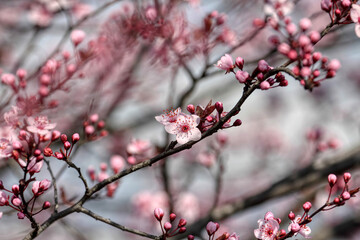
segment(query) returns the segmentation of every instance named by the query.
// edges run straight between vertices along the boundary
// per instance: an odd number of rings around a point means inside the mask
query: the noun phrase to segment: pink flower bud
[[[72,136],[72,142],[73,144],[77,143],[80,139],[80,135],[78,133],[74,133]]]
[[[288,54],[287,53],[287,57],[291,60],[296,60],[298,55],[296,51],[297,50],[290,50]]]
[[[334,59],[330,61],[327,67],[328,67],[329,70],[332,70],[337,71],[341,66],[340,60],[339,62],[337,59]]]
[[[48,157],[52,156],[53,152],[51,148],[45,148],[43,151],[44,155],[47,157]]]
[[[270,83],[268,81],[264,81],[260,83],[260,86],[261,90],[268,90],[270,87]]]
[[[89,125],[85,127],[85,133],[88,135],[90,135],[94,133],[95,132],[95,128],[91,125]]]
[[[347,7],[351,6],[351,4],[352,4],[350,0],[342,0],[342,2],[341,3],[344,8],[348,8]]]
[[[241,70],[243,69],[244,63],[244,59],[240,57],[237,57],[235,61],[235,65]]]
[[[164,211],[160,208],[155,208],[154,213],[155,218],[159,221],[161,221],[164,215]]]
[[[55,130],[52,132],[51,142],[52,141],[56,141],[58,138],[59,140],[59,138],[61,134],[59,131]]]
[[[258,68],[261,72],[265,72],[269,70],[269,66],[267,62],[264,60],[260,60],[258,63]]]
[[[342,199],[345,200],[347,200],[351,198],[351,196],[349,192],[345,191],[342,195]]]
[[[310,202],[307,202],[303,204],[303,208],[305,212],[307,212],[311,209],[312,205]]]
[[[171,222],[173,222],[176,218],[177,217],[176,214],[172,213],[171,213],[169,217]]]
[[[288,217],[290,220],[294,220],[295,218],[295,214],[291,211],[288,215]]]
[[[76,29],[71,32],[71,37],[70,35],[71,40],[75,46],[77,46],[84,40],[86,35],[84,31],[80,30],[76,30]]]
[[[146,10],[145,14],[146,18],[151,21],[154,21],[157,17],[157,12],[155,8],[154,7],[150,7]]]
[[[100,167],[101,171],[105,172],[107,169],[107,164],[103,162],[101,164],[100,162]]]
[[[184,219],[180,219],[178,225],[179,228],[184,227],[187,223],[188,222]]]
[[[92,114],[89,118],[92,123],[94,123],[98,121],[99,119],[99,115],[97,114]]]
[[[17,196],[20,192],[19,191],[19,186],[18,185],[14,185],[13,184],[12,189],[13,194]]]
[[[19,207],[20,206],[22,202],[19,198],[15,197],[13,197],[11,201],[14,206]]]
[[[243,122],[239,119],[236,119],[233,124],[233,126],[240,126],[242,123]]]
[[[300,225],[297,223],[293,223],[289,226],[291,226],[291,232],[296,233],[300,231]]]
[[[300,75],[303,77],[309,77],[311,74],[311,69],[308,67],[303,67],[300,72]]]
[[[186,232],[186,227],[182,227],[179,229],[179,233],[183,233]]]
[[[314,62],[316,62],[322,58],[322,54],[319,52],[314,52],[312,57]]]
[[[216,67],[217,67],[223,70],[227,70],[225,71],[228,72],[232,71],[234,67],[233,63],[233,59],[232,58],[229,54],[225,54],[225,55],[221,57],[221,59],[217,62]]]
[[[194,240],[196,238],[192,235],[188,235],[187,239],[190,240]]]
[[[68,141],[64,142],[64,149],[66,150],[70,149],[71,145],[72,144]]]
[[[54,154],[57,159],[62,160],[64,159],[64,155],[58,152],[54,152],[56,153]]]
[[[170,222],[166,222],[164,225],[164,228],[167,233],[172,227],[171,223]]]
[[[300,46],[303,47],[308,46],[306,45],[310,44],[310,40],[309,37],[306,37],[308,36],[302,34],[299,38],[299,39],[298,41]]]
[[[333,201],[335,204],[339,204],[340,203],[340,199],[337,197],[333,199],[335,200]]]
[[[332,187],[336,184],[337,180],[337,179],[336,175],[332,174],[329,174],[328,176],[328,180],[330,187]]]
[[[278,45],[277,49],[281,54],[286,55],[288,54],[291,49],[291,47],[286,43],[280,43],[282,44]]]
[[[319,32],[315,31],[311,31],[313,32],[310,32],[309,36],[312,43],[316,43],[320,40],[321,36]]]
[[[219,114],[221,114],[223,111],[223,103],[220,102],[216,102],[215,105],[215,107]]]
[[[207,224],[206,228],[208,235],[211,236],[218,230],[219,226],[219,225],[211,221]]]
[[[330,12],[332,4],[330,0],[321,0],[321,9],[327,12]]]
[[[18,219],[24,219],[25,217],[24,213],[20,212],[17,213]]]
[[[15,80],[15,76],[12,74],[8,74],[6,73],[2,75],[1,79],[2,83],[3,83],[10,86],[14,86]]]
[[[239,71],[236,72],[236,76],[235,74],[237,80],[241,83],[245,83],[249,77],[249,73],[248,72],[239,70]]]
[[[41,208],[46,209],[50,208],[51,205],[49,201],[46,201],[43,203],[43,207]]]
[[[192,114],[195,114],[195,109],[194,105],[191,104],[190,103],[187,107],[188,112]]]
[[[20,79],[22,80],[23,79],[27,76],[27,71],[23,69],[18,69],[16,73],[16,74],[19,78]]]
[[[125,164],[125,161],[123,157],[119,155],[113,155],[110,160],[110,164],[112,169],[115,174],[116,174],[122,170]]]
[[[299,23],[300,27],[303,31],[305,31],[310,28],[311,28],[312,24],[310,19],[306,18],[302,18],[304,19],[301,19]]]
[[[345,172],[347,173],[344,173],[343,177],[346,184],[347,183],[349,182],[351,178],[351,174],[349,172]]]
[[[297,26],[293,23],[290,23],[286,25],[286,30],[290,35],[294,35],[295,34],[297,30]]]
[[[60,138],[63,143],[65,143],[67,140],[67,136],[65,134],[61,134]]]

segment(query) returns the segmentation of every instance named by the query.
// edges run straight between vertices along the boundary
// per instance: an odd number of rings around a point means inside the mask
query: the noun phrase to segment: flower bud
[[[164,229],[166,230],[167,233],[172,227],[172,226],[170,222],[166,222],[164,225]]]
[[[300,225],[297,223],[293,223],[289,226],[291,226],[291,232],[296,233],[300,231]]]
[[[19,187],[18,185],[14,185],[13,184],[12,189],[13,194],[17,196],[20,192]]]
[[[192,114],[195,114],[195,109],[194,105],[190,104],[187,106],[187,111]]]
[[[342,199],[345,200],[351,199],[350,198],[351,196],[349,192],[345,191],[342,195]]]
[[[179,229],[179,233],[184,233],[186,231],[186,227],[182,227]]]
[[[52,132],[52,134],[51,141],[55,141],[60,137],[61,133],[59,131],[55,130]]]
[[[349,172],[345,172],[347,173],[344,173],[343,177],[346,184],[347,183],[349,182],[351,178],[351,174]]]
[[[160,208],[155,208],[154,213],[155,218],[159,221],[161,221],[164,215],[164,211]]]
[[[194,240],[196,238],[192,235],[188,235],[187,239],[190,240]]]
[[[328,180],[330,187],[333,187],[335,184],[337,180],[337,179],[336,175],[332,174],[329,174],[328,176]]]
[[[237,57],[235,61],[235,65],[241,70],[243,69],[244,63],[244,59],[240,57]]]
[[[67,136],[65,134],[61,134],[60,138],[63,143],[65,143],[67,140]]]
[[[294,220],[295,218],[295,214],[291,211],[288,215],[288,217],[290,220]]]
[[[176,214],[172,213],[171,213],[169,217],[170,217],[170,221],[173,222],[176,218]]]
[[[221,114],[223,111],[223,103],[220,102],[216,102],[215,105],[215,107],[219,114]]]
[[[305,212],[307,212],[311,209],[312,205],[310,202],[307,202],[303,204],[303,208]]]
[[[236,119],[233,124],[233,126],[240,126],[242,123],[243,122],[239,119]]]
[[[178,225],[179,228],[184,227],[186,225],[187,221],[184,219],[180,219]]]
[[[47,209],[50,208],[51,205],[49,201],[45,201],[43,204],[43,209]]]
[[[17,213],[18,219],[24,219],[25,217],[24,213],[20,212]]]
[[[72,142],[73,144],[77,143],[80,139],[80,135],[78,133],[74,133],[72,136]]]
[[[70,149],[71,145],[72,144],[68,141],[66,141],[65,143],[64,141],[64,146],[65,150],[66,150]]]

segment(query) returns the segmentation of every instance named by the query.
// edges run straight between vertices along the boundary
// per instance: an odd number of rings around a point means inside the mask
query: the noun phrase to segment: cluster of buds
[[[101,182],[106,179],[110,176],[107,172],[108,170],[108,164],[104,162],[100,164],[100,171],[97,175],[95,169],[93,166],[89,166],[87,172],[92,182]],[[125,166],[125,161],[123,157],[119,155],[113,155],[110,159],[110,167],[112,171],[112,174],[116,174],[120,172]],[[109,197],[113,197],[114,194],[119,185],[119,181],[117,181],[107,185],[106,191],[106,195]]]
[[[321,9],[329,14],[332,23],[343,24],[351,23],[351,20],[349,14],[350,10],[352,6],[354,1],[348,0],[321,0]]]
[[[226,54],[217,62],[216,67],[226,71],[226,74],[230,72],[234,73],[236,78],[240,82],[238,83],[244,84],[248,87],[258,81],[260,82],[259,87],[262,90],[267,90],[271,88],[278,87],[284,87],[288,85],[288,81],[285,78],[280,72],[276,74],[275,78],[266,78],[265,76],[269,71],[273,69],[265,60],[260,60],[257,66],[250,75],[250,73],[246,71],[243,71],[244,63],[244,59],[240,57],[237,57],[234,64],[232,57],[228,54]],[[240,70],[235,70],[237,68]]]
[[[350,190],[348,184],[351,178],[351,174],[347,172],[343,174],[343,176],[344,186],[341,191],[339,195],[334,198],[332,202],[330,200],[331,195],[336,185],[337,181],[337,176],[334,174],[329,174],[328,177],[328,181],[330,188],[328,197],[327,201],[324,206],[324,209],[321,211],[325,211],[333,208],[336,207],[344,205],[346,201],[355,196],[356,193],[359,192],[360,188],[356,188]]]
[[[187,110],[191,113],[196,115],[200,117],[200,121],[198,127],[202,133],[206,131],[217,123],[223,117],[227,115],[227,112],[224,111],[223,103],[221,102],[217,102],[213,105],[211,99],[205,108],[199,105],[195,107],[195,106],[191,104],[187,106]],[[223,124],[222,129],[239,126],[243,123],[240,119],[236,119],[231,125],[231,119],[229,119]]]
[[[18,69],[16,73],[16,76],[10,73],[6,73],[2,74],[1,78],[1,82],[6,85],[10,86],[14,93],[17,93],[21,90],[19,89],[23,89],[27,86],[27,82],[26,79],[27,74],[26,70],[22,69]]]
[[[341,147],[341,141],[337,138],[333,137],[331,138],[324,138],[324,132],[322,129],[318,128],[314,128],[314,129],[309,130],[306,135],[307,140],[315,145],[316,149],[316,152],[323,152],[330,149],[337,149]]]
[[[181,218],[175,228],[173,227],[175,219],[177,218],[176,214],[172,213],[169,216],[169,222],[164,222],[166,223],[162,224],[162,220],[164,216],[164,212],[161,208],[157,208],[155,209],[154,210],[154,215],[156,219],[159,223],[162,231],[162,239],[166,239],[183,233],[186,231],[186,227],[187,222],[186,220]]]
[[[283,32],[285,32],[287,37],[286,41],[281,41],[279,37],[275,36],[271,37],[270,40],[276,46],[278,51],[289,59],[289,62],[296,62],[296,64],[292,70],[294,74],[303,86],[307,89],[311,90],[315,87],[318,87],[323,80],[333,78],[338,70],[341,66],[340,62],[335,59],[330,61],[327,57],[323,57],[321,53],[314,51],[314,45],[320,40],[321,36],[319,32],[315,31],[311,31],[312,23],[310,19],[306,18],[301,19],[298,26],[293,22],[290,17],[284,17],[279,20],[285,24],[277,24],[272,26],[280,35],[284,35]]]
[[[99,120],[99,118],[98,114],[92,114],[87,120],[83,122],[84,132],[87,140],[93,141],[108,135],[108,132],[104,129],[105,127],[105,123],[103,120]]]
[[[211,221],[207,223],[206,230],[209,238],[208,239],[210,240],[214,240],[215,238],[215,233],[219,230],[220,226],[218,223],[215,223]],[[235,232],[231,234],[225,232],[220,235],[220,236],[215,239],[218,240],[239,240],[239,238]],[[187,239],[189,240],[193,240],[196,238],[192,235],[188,235]]]
[[[46,147],[43,152],[44,156],[49,157],[53,156],[54,157],[60,160],[67,160],[70,156],[74,146],[80,139],[80,135],[78,133],[74,133],[71,138],[71,142],[67,140],[69,139],[68,138],[66,134],[61,134],[57,131],[52,132],[52,141],[54,141],[60,138],[61,141],[63,145],[63,148],[60,148],[59,152],[53,152],[51,148],[50,147]]]
[[[11,208],[16,211],[17,211],[17,215],[19,219],[23,219],[26,217],[31,218],[35,215],[48,208],[52,205],[47,201],[43,202],[42,207],[36,210],[34,208],[36,199],[51,187],[51,183],[49,180],[45,179],[41,181],[34,181],[34,178],[27,181],[20,180],[19,185],[13,185],[11,189],[5,188],[2,181],[0,179],[0,206],[6,206]],[[28,186],[33,180],[32,189],[33,196],[29,200],[25,200],[24,193]],[[2,215],[1,211],[0,218]]]

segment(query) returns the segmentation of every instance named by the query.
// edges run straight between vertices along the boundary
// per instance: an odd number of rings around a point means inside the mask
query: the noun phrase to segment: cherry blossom
[[[1,138],[0,141],[0,159],[2,158],[6,158],[11,156],[12,154],[12,143],[8,140],[10,139],[5,138]]]
[[[310,238],[311,230],[309,227],[304,224],[305,225],[300,225],[300,230],[293,235],[296,236],[298,232],[299,233],[304,237],[306,238]],[[293,223],[298,224],[298,226],[301,221],[301,216],[298,215],[288,227],[288,229],[290,232],[292,228],[291,227]]]
[[[32,187],[32,192],[33,192],[35,196],[39,196],[45,192],[51,185],[51,181],[50,181],[46,179],[45,179],[41,181],[34,181]]]
[[[360,38],[360,6],[355,4],[352,4],[352,7],[350,11],[350,16],[352,20],[355,24],[355,31],[356,35]]]
[[[226,70],[226,72],[229,72],[233,70],[234,66],[233,60],[231,56],[228,54],[224,54],[226,55],[222,56],[215,66],[223,70]]]
[[[188,115],[182,114],[178,116],[176,123],[165,125],[165,129],[168,133],[172,134],[176,134],[176,140],[177,140],[179,144],[184,144],[191,140],[196,141],[200,139],[201,137],[201,133],[199,129],[197,127],[200,121],[200,117],[196,115]]]
[[[56,125],[55,123],[50,123],[47,117],[45,116],[39,116],[34,119],[35,118],[30,117],[27,119],[29,126],[27,126],[27,130],[30,132],[41,135],[45,135],[49,133],[49,130],[54,129]]]
[[[164,125],[171,124],[176,122],[178,117],[181,112],[181,108],[180,107],[174,110],[173,109],[166,111],[163,112],[165,113],[159,116],[155,116],[155,119],[159,122]]]
[[[9,126],[16,127],[19,125],[19,108],[15,106],[12,106],[12,109],[4,114],[4,118],[6,122]]]
[[[235,232],[233,233],[229,236],[227,240],[239,240],[239,238]]]
[[[9,197],[5,194],[6,193],[0,190],[0,206],[3,206],[8,204]]]
[[[264,219],[260,219],[258,220],[259,228],[254,230],[254,234],[256,238],[263,240],[273,240],[276,236],[279,229],[279,225],[278,221],[274,218],[274,216],[271,212],[267,212],[265,215]]]

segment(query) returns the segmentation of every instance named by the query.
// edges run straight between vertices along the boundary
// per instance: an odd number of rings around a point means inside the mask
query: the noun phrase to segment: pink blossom
[[[196,141],[200,139],[201,139],[201,133],[199,129],[197,127],[200,121],[200,117],[196,115],[188,115],[182,114],[178,116],[176,123],[165,125],[165,129],[168,133],[172,134],[176,134],[176,140],[177,140],[179,144],[184,144],[191,140]]]
[[[199,163],[207,167],[211,167],[216,161],[216,157],[215,154],[208,152],[203,152],[199,154],[196,159]]]
[[[56,125],[55,123],[50,123],[47,117],[45,116],[39,116],[35,118],[35,119],[31,117],[28,118],[27,121],[29,125],[27,126],[27,130],[30,132],[41,135],[45,135],[49,133],[49,130],[54,129]]]
[[[151,148],[151,143],[148,141],[144,140],[140,140],[132,139],[131,143],[128,144],[126,149],[129,154],[134,155],[138,155],[147,154]]]
[[[122,170],[125,164],[125,161],[123,157],[119,155],[113,155],[110,160],[110,164],[112,169],[113,169],[114,173],[116,174]]]
[[[147,218],[153,219],[154,215],[154,209],[159,207],[160,205],[165,213],[166,212],[168,207],[168,201],[167,194],[164,192],[157,192],[145,191],[137,194],[133,197],[132,202],[133,205],[138,213],[145,217],[149,217]]]
[[[228,240],[239,240],[239,238],[236,234],[235,232],[231,234],[227,239]]]
[[[270,87],[270,83],[268,81],[264,81],[260,83],[260,86],[261,90],[268,90]]]
[[[159,116],[155,116],[155,119],[159,122],[164,125],[175,123],[177,120],[177,118],[181,112],[181,108],[180,107],[174,110],[172,109],[173,110],[164,111],[164,114],[163,114]]]
[[[9,140],[10,139],[5,138],[1,138],[0,141],[0,159],[3,158],[7,158],[11,156],[12,154],[12,149],[13,151],[12,144]]]
[[[15,76],[12,74],[10,74],[6,73],[2,75],[1,78],[2,83],[7,84],[5,85],[13,86],[15,82]]]
[[[277,220],[275,220],[274,216],[271,212],[267,212],[269,213],[266,213],[264,219],[260,219],[258,220],[259,228],[254,230],[254,234],[256,238],[263,240],[273,240],[276,236],[277,233],[279,229],[279,224]]]
[[[294,236],[296,236],[298,232],[299,233],[304,237],[306,238],[310,238],[311,230],[309,227],[304,224],[305,225],[299,225],[299,224],[301,221],[301,216],[298,215],[288,227],[288,229],[290,232],[292,228],[292,224],[294,224],[294,223],[300,226],[300,228],[297,233],[294,234]],[[293,227],[295,227],[294,225]]]
[[[76,3],[72,6],[71,10],[74,15],[77,19],[81,19],[90,14],[92,9],[90,5],[83,3]]]
[[[352,7],[350,11],[350,15],[351,19],[355,24],[355,31],[356,35],[360,38],[360,6],[355,4],[352,4]]]
[[[248,78],[249,78],[249,74],[248,72],[239,70],[239,71],[236,72],[235,76],[237,80],[241,83],[245,83]]]
[[[221,59],[217,62],[216,67],[217,67],[223,70],[226,70],[226,72],[229,72],[233,70],[234,66],[232,57],[228,54],[225,54],[225,55],[221,57]]]
[[[33,5],[30,10],[28,17],[31,22],[36,25],[40,27],[48,27],[50,24],[52,20],[53,16],[51,12],[49,10],[42,6],[38,5]]]
[[[39,196],[45,192],[47,190],[48,190],[51,185],[51,181],[50,181],[46,179],[45,179],[41,181],[34,181],[32,187],[32,191],[35,196]]]
[[[304,18],[300,20],[299,24],[302,30],[305,31],[310,28],[311,28],[312,24],[311,20],[308,18]]]
[[[79,45],[85,38],[86,36],[85,32],[81,30],[76,29],[71,32],[71,37],[70,35],[71,40],[75,46]]]
[[[206,228],[208,235],[211,236],[219,229],[219,224],[217,223],[215,223],[211,221],[207,224]]]
[[[229,45],[230,46],[235,46],[237,44],[237,40],[236,33],[230,29],[225,27],[224,27],[220,36],[221,41]]]
[[[8,112],[4,113],[4,118],[6,122],[9,126],[15,127],[19,125],[19,116],[18,118],[19,112],[18,114],[19,108],[15,106],[12,106],[12,109]]]
[[[32,174],[40,172],[41,169],[43,165],[43,160],[39,161],[37,161],[36,157],[32,157],[30,160],[29,164],[28,165],[27,170],[28,170],[30,174]],[[24,167],[26,166],[26,163],[24,161],[20,162],[21,159],[19,159],[19,163]]]
[[[200,214],[200,204],[198,199],[193,193],[187,192],[185,192],[180,194],[179,197],[175,203],[175,210],[176,208],[178,212],[181,212],[181,216],[186,219],[187,219],[188,222],[193,222],[197,219]]]

